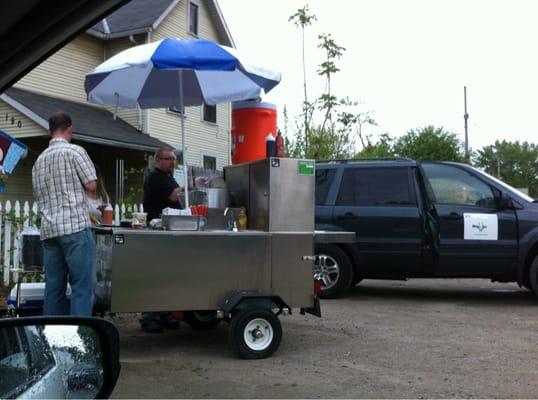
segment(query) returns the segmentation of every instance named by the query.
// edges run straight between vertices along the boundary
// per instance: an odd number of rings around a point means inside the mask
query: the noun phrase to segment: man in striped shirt
[[[36,161],[32,171],[33,192],[41,215],[41,238],[44,248],[44,263],[46,283],[45,290],[44,315],[91,315],[93,303],[93,288],[95,280],[95,245],[91,230],[91,224],[87,199],[87,192],[94,192],[96,188],[96,174],[94,166],[85,150],[81,147],[70,143],[73,129],[71,118],[65,112],[52,113],[49,119],[49,131],[52,138],[47,149],[43,151]],[[70,313],[65,293],[68,280],[71,286]]]

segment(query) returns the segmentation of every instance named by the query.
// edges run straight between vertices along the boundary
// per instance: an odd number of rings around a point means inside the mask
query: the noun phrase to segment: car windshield
[[[476,170],[485,175],[509,191],[513,194],[522,199],[528,202],[536,202],[536,200],[517,189],[509,185],[497,178],[493,176],[482,170],[472,167]]]

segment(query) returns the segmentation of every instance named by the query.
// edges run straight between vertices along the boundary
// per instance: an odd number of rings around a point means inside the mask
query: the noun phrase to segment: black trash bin
[[[22,262],[24,270],[29,271],[39,271],[43,269],[43,249],[42,242],[40,239],[40,233],[38,229],[33,227],[28,227],[22,233]]]

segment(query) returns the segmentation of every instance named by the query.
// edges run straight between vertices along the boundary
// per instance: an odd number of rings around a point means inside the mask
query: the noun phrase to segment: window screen
[[[217,161],[216,157],[211,156],[203,155],[203,168],[211,170],[216,170],[217,166]]]
[[[337,201],[337,205],[360,206],[377,206],[408,205],[415,204],[415,199],[410,190],[408,172],[406,168],[350,168],[345,170],[341,184]]]

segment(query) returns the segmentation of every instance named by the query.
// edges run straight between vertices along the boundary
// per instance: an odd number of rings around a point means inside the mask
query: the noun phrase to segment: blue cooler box
[[[43,305],[45,285],[43,281],[38,283],[20,283],[20,304],[19,313],[29,316],[34,315],[43,315]],[[18,283],[12,289],[8,297],[7,302],[8,308],[15,308],[17,301],[17,291]],[[71,289],[68,283],[66,292],[67,298],[70,299]]]

